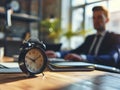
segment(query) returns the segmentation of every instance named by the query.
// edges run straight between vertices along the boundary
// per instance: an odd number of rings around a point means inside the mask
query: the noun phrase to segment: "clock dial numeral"
[[[27,61],[26,64],[27,68],[32,72],[39,70],[39,68],[37,68],[36,63],[35,65],[32,61],[32,63],[29,61]]]

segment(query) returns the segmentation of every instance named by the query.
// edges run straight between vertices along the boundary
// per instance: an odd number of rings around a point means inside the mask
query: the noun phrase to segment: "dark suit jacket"
[[[119,68],[120,68],[120,44],[117,48],[118,54],[117,62],[116,63],[116,67]]]
[[[120,35],[108,32],[107,31],[100,45],[99,52],[98,50],[98,55],[96,56],[88,54],[90,48],[92,43],[93,43],[93,42],[95,35],[96,34],[88,36],[83,44],[75,49],[70,51],[65,52],[61,52],[62,59],[66,54],[71,53],[75,53],[80,55],[81,54],[85,54],[87,58],[87,61],[91,63],[94,63],[106,65],[114,66],[116,65],[115,60],[113,57],[113,56],[116,52],[116,48],[119,44],[119,41]]]

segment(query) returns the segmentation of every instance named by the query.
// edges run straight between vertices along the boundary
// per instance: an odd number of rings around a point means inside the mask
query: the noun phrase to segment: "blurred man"
[[[56,57],[63,58],[67,60],[83,61],[85,62],[101,64],[106,65],[115,66],[117,61],[117,59],[115,55],[116,53],[116,49],[119,44],[119,38],[120,36],[116,34],[108,32],[107,30],[106,32],[106,25],[109,20],[109,18],[108,11],[103,7],[101,6],[97,6],[92,9],[93,13],[93,23],[94,27],[97,32],[96,34],[91,35],[87,37],[84,43],[80,46],[73,50],[68,51],[64,52],[61,51],[56,53],[52,51],[46,51],[46,55],[49,57],[54,57],[54,58]]]

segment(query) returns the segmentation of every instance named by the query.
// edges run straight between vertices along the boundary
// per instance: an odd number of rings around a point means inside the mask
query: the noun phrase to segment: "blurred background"
[[[95,33],[95,30],[93,29],[92,16],[92,7],[99,5],[105,6],[109,11],[110,13],[110,21],[107,25],[107,30],[120,34],[120,17],[119,19],[120,13],[120,0],[0,0],[0,45],[1,47],[5,47],[5,55],[8,56],[12,56],[18,54],[19,54],[19,49],[20,45],[24,39],[32,38],[34,39],[38,38],[52,48],[52,45],[59,45],[59,49],[64,50],[66,50],[73,49],[82,44],[84,40],[87,35]],[[13,52],[10,51],[12,50]]]

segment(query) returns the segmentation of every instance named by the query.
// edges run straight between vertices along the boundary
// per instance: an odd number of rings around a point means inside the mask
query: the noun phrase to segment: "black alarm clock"
[[[43,72],[47,65],[47,57],[44,51],[45,49],[45,44],[43,42],[37,41],[27,40],[29,41],[25,41],[21,46],[20,48],[19,61],[18,59],[19,66],[22,71],[29,76],[33,76],[35,75]]]

